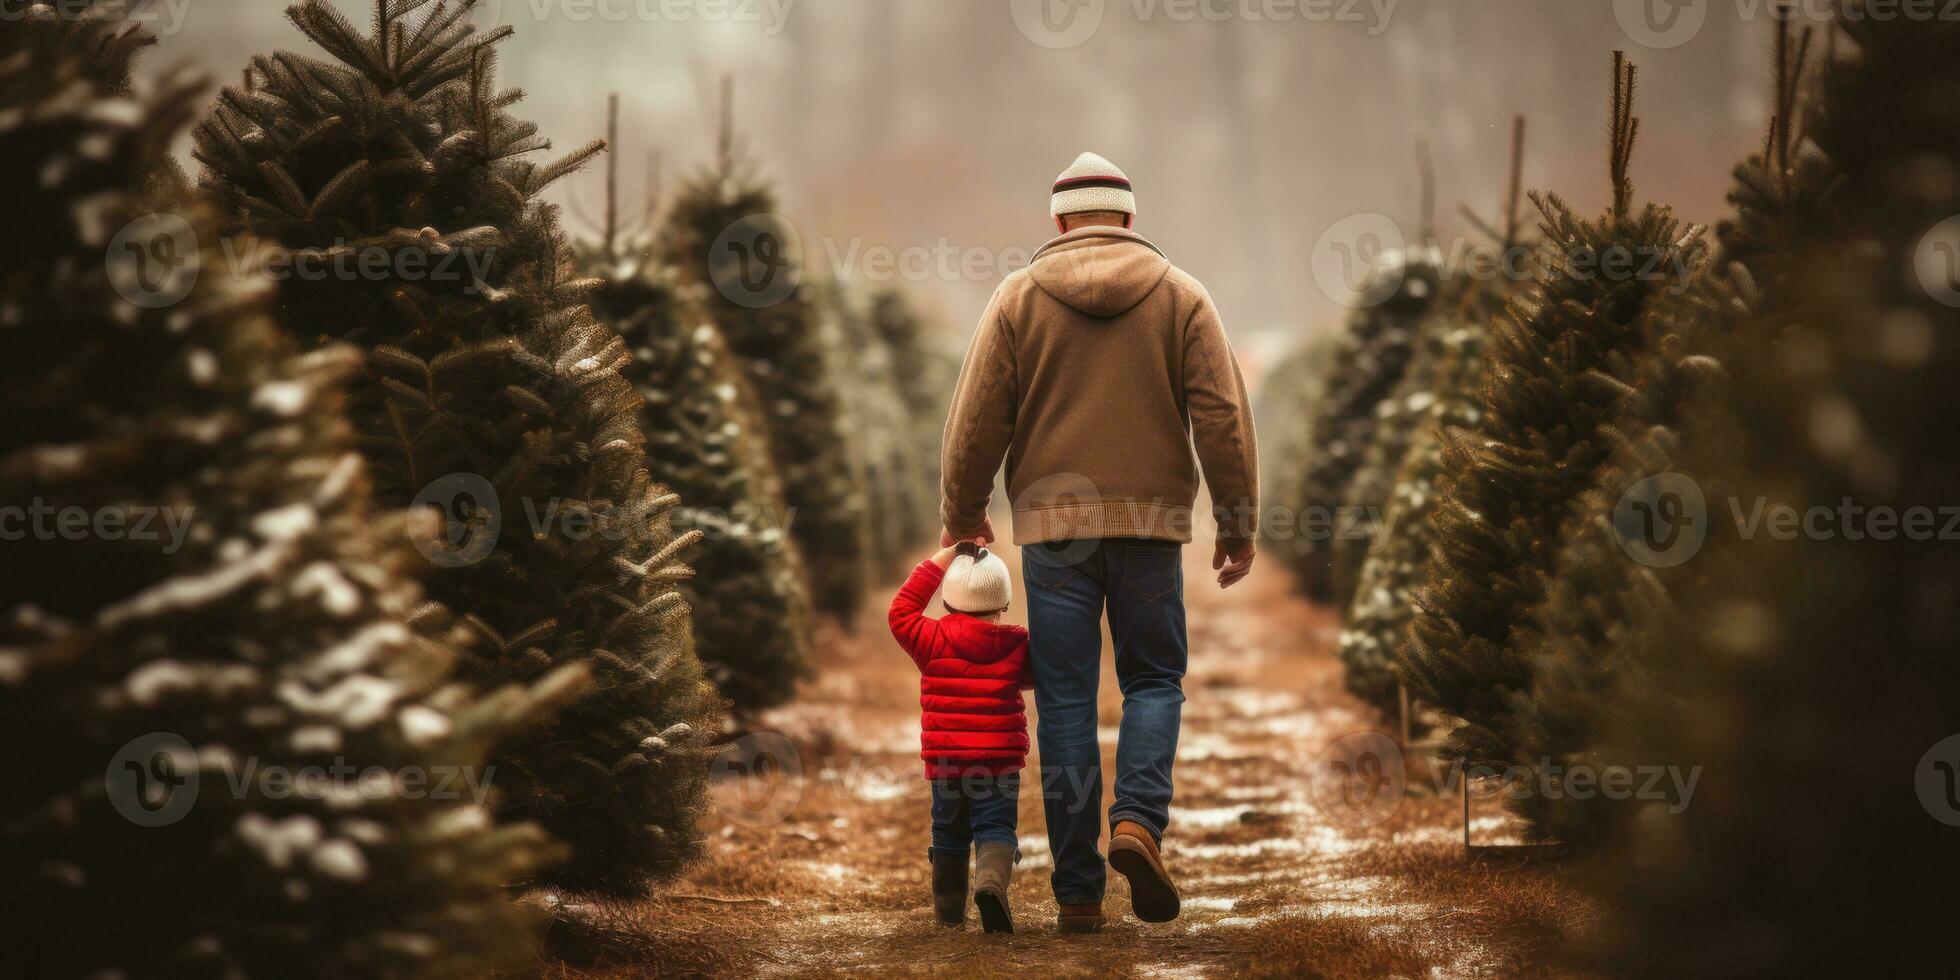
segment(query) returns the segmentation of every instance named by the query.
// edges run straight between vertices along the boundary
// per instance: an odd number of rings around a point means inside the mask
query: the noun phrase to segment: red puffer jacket
[[[922,754],[928,779],[953,778],[971,774],[1002,775],[1023,769],[1030,744],[1021,690],[1031,685],[1028,663],[1027,630],[1021,626],[988,622],[956,612],[938,620],[924,615],[924,610],[941,583],[945,572],[929,559],[916,567],[891,604],[888,617],[892,634],[921,670]]]

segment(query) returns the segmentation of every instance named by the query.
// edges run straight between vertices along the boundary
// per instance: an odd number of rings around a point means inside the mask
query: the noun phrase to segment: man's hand
[[[1219,570],[1218,582],[1221,589],[1230,588],[1249,574],[1255,558],[1255,542],[1249,538],[1235,539],[1221,539],[1216,544],[1212,566],[1215,570]]]
[[[983,516],[982,522],[977,530],[965,535],[956,535],[948,529],[943,529],[940,543],[942,547],[949,548],[962,540],[973,540],[984,547],[993,544],[996,539],[990,516]]]

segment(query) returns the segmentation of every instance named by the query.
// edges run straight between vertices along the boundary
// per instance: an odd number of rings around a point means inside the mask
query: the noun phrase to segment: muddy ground
[[[1131,917],[1125,881],[1112,873],[1103,934],[1058,936],[1047,878],[1050,858],[1037,794],[1025,790],[1021,808],[1022,860],[1012,889],[1017,934],[1001,937],[937,926],[928,907],[927,792],[919,776],[917,672],[883,629],[883,607],[867,610],[854,632],[828,631],[816,676],[794,704],[758,719],[752,744],[795,759],[792,768],[718,782],[707,862],[650,900],[619,905],[574,903],[555,932],[549,973],[567,976],[759,975],[790,977],[832,974],[1006,976],[1036,971],[1049,976],[1513,976],[1555,973],[1558,938],[1585,925],[1591,911],[1555,867],[1507,853],[1470,858],[1464,851],[1459,798],[1418,752],[1396,767],[1390,735],[1398,726],[1346,694],[1334,650],[1339,626],[1335,613],[1300,600],[1282,570],[1268,560],[1235,589],[1220,593],[1197,547],[1186,549],[1191,656],[1172,821],[1163,850],[1185,898],[1178,921],[1150,926]],[[1515,828],[1497,801],[1476,802],[1470,827],[1478,845],[1515,843]],[[1106,780],[1109,776],[1121,703],[1106,657],[1101,709]]]

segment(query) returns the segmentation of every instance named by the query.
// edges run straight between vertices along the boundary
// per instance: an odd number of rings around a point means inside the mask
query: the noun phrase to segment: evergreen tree
[[[1722,490],[1720,470],[1710,466],[1709,448],[1733,445],[1724,362],[1753,356],[1728,342],[1764,302],[1759,282],[1773,288],[1785,271],[1794,223],[1817,221],[1830,180],[1816,155],[1801,152],[1793,121],[1811,34],[1793,44],[1788,20],[1778,21],[1774,114],[1763,151],[1736,168],[1736,190],[1729,195],[1739,214],[1720,231],[1727,270],[1704,277],[1682,295],[1663,298],[1656,315],[1643,321],[1649,354],[1618,375],[1595,371],[1594,385],[1617,399],[1616,417],[1601,430],[1613,449],[1567,518],[1547,595],[1526,617],[1519,634],[1524,659],[1535,666],[1529,696],[1517,701],[1510,738],[1524,761],[1550,760],[1558,772],[1638,766],[1643,760],[1612,758],[1600,743],[1601,729],[1641,692],[1668,689],[1667,679],[1654,673],[1654,642],[1676,610],[1674,597],[1701,590],[1716,562],[1639,561],[1622,546],[1654,537],[1637,511],[1622,510],[1622,499],[1651,479],[1688,477],[1706,490]],[[1610,839],[1624,810],[1603,796],[1568,792],[1553,779],[1554,790],[1522,797],[1519,808],[1539,836],[1585,845]]]
[[[1375,433],[1379,417],[1376,407],[1392,394],[1412,359],[1418,328],[1434,305],[1441,279],[1432,247],[1385,255],[1372,274],[1373,289],[1364,296],[1330,358],[1322,395],[1316,400],[1309,439],[1312,451],[1302,456],[1305,471],[1295,498],[1286,502],[1300,515],[1295,549],[1301,557],[1302,584],[1308,596],[1344,607],[1352,596],[1358,555],[1366,552],[1366,516],[1346,511],[1350,488]]]
[[[809,600],[794,551],[783,529],[789,516],[770,456],[759,400],[711,319],[687,297],[676,271],[651,258],[651,242],[642,242],[609,259],[599,249],[586,256],[586,269],[605,280],[593,299],[596,314],[617,331],[634,355],[623,371],[640,394],[639,424],[647,436],[647,467],[684,500],[673,516],[676,529],[705,535],[689,556],[701,576],[682,585],[692,610],[697,651],[719,688],[739,712],[750,713],[784,702],[809,670],[811,631]]]
[[[1960,81],[1960,23],[1876,18],[1856,6],[1840,25],[1853,51],[1824,65],[1811,132],[1822,162],[1791,156],[1738,188],[1749,201],[1729,237],[1752,246],[1783,242],[1769,276],[1757,276],[1733,339],[1738,440],[1702,439],[1693,419],[1686,440],[1742,499],[1856,520],[1859,533],[1719,540],[1700,556],[1723,572],[1680,600],[1682,610],[1653,649],[1667,688],[1614,721],[1609,740],[1618,755],[1705,768],[1697,795],[1678,815],[1651,804],[1633,821],[1629,847],[1592,878],[1604,906],[1591,962],[1631,975],[1934,975],[1951,969],[1949,874],[1960,858],[1951,826],[1953,754],[1934,748],[1953,735],[1960,705],[1947,678],[1960,636],[1960,571],[1951,540],[1845,517],[1847,498],[1865,515],[1927,513],[1960,497],[1950,388],[1960,372],[1960,309],[1953,306],[1953,271],[1935,261],[1960,202],[1954,183],[1924,176],[1960,171],[1960,106],[1947,96]],[[1758,225],[1754,216],[1783,204],[1792,220]]]
[[[1544,217],[1542,270],[1531,290],[1495,319],[1477,427],[1445,432],[1442,496],[1432,517],[1437,540],[1399,664],[1412,696],[1458,719],[1443,752],[1450,758],[1508,763],[1518,759],[1511,716],[1530,686],[1533,667],[1512,633],[1522,617],[1546,592],[1565,516],[1611,453],[1613,443],[1602,431],[1617,407],[1616,393],[1599,384],[1600,372],[1621,373],[1643,352],[1652,332],[1645,324],[1661,297],[1684,288],[1697,262],[1699,231],[1684,231],[1665,206],[1634,209],[1627,171],[1638,128],[1633,111],[1634,69],[1616,52],[1610,170],[1613,204],[1600,219],[1582,220],[1555,195],[1531,195]]]
[[[105,9],[39,6],[0,31],[0,180],[9,214],[32,216],[0,245],[0,458],[0,499],[47,514],[47,530],[9,541],[0,568],[0,736],[19,759],[0,809],[0,868],[11,897],[0,931],[11,972],[48,976],[226,976],[475,975],[527,961],[534,917],[508,901],[505,882],[534,872],[558,850],[535,825],[494,825],[456,777],[486,778],[489,747],[552,710],[583,684],[577,668],[481,697],[452,682],[454,634],[420,603],[408,533],[373,507],[367,473],[341,415],[342,385],[360,358],[342,345],[299,356],[266,314],[262,269],[228,267],[211,221],[170,177],[169,147],[194,115],[204,84],[182,72],[141,88],[129,82],[131,54],[151,39]],[[77,535],[68,513],[93,517]]]
[[[537,195],[603,149],[597,143],[549,165],[526,159],[549,144],[507,111],[523,94],[494,88],[495,46],[510,30],[479,37],[467,21],[476,1],[375,0],[371,30],[364,35],[323,0],[308,0],[287,10],[297,27],[332,57],[328,62],[284,53],[254,59],[245,84],[227,89],[196,135],[205,186],[241,226],[294,251],[294,269],[281,283],[281,308],[290,329],[310,342],[348,340],[370,352],[368,370],[352,391],[350,412],[386,505],[429,499],[465,511],[447,476],[460,473],[472,496],[493,495],[468,517],[502,523],[451,529],[460,548],[427,572],[426,587],[479,634],[474,673],[487,685],[529,680],[564,664],[590,664],[599,689],[536,736],[506,744],[497,759],[505,813],[539,820],[575,854],[549,881],[573,889],[630,895],[698,853],[708,743],[718,726],[718,704],[692,650],[685,606],[673,584],[689,573],[673,559],[691,538],[672,534],[667,522],[676,497],[648,479],[633,390],[618,371],[631,355],[584,305],[593,282],[575,279],[556,215]]]
[[[1271,552],[1303,585],[1323,555],[1296,525],[1290,510],[1302,500],[1306,462],[1319,450],[1313,440],[1313,418],[1331,375],[1328,369],[1339,341],[1334,338],[1317,338],[1299,344],[1270,369],[1255,395],[1254,409],[1261,448],[1261,481],[1265,498],[1280,505],[1261,520],[1262,550]]]
[[[771,450],[791,511],[791,537],[800,549],[817,609],[839,617],[851,617],[864,598],[868,569],[865,502],[843,439],[842,398],[819,332],[818,300],[813,285],[799,280],[799,269],[778,265],[766,269],[757,293],[744,292],[741,283],[755,257],[748,247],[772,248],[782,239],[774,223],[775,197],[740,164],[726,118],[716,164],[683,187],[667,224],[662,256],[679,267],[764,402]],[[793,257],[771,256],[768,261],[793,261]]]
[[[951,396],[958,377],[959,356],[936,342],[937,335],[902,292],[885,288],[871,297],[870,322],[890,353],[893,379],[906,411],[905,426],[918,476],[908,491],[917,496],[900,507],[905,522],[899,540],[909,549],[936,539],[938,528],[938,499],[941,482],[940,449]]]
[[[839,379],[845,440],[867,505],[869,554],[872,572],[880,579],[899,577],[916,558],[919,547],[935,537],[939,485],[929,481],[938,466],[926,464],[894,351],[868,309],[846,283],[832,282],[820,292],[825,348],[833,358],[832,373]]]

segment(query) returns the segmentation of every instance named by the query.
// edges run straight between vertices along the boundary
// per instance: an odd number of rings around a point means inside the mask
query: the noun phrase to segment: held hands
[[[989,516],[984,516],[978,529],[971,533],[957,538],[949,529],[943,529],[940,543],[942,547],[950,549],[960,540],[973,540],[984,547],[992,544],[997,538]]]
[[[1221,589],[1228,589],[1248,575],[1256,556],[1255,542],[1249,538],[1235,539],[1220,539],[1216,544],[1212,566],[1215,570],[1219,570],[1218,582]]]

